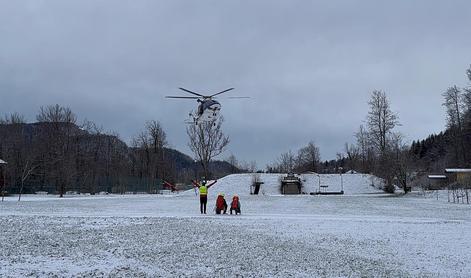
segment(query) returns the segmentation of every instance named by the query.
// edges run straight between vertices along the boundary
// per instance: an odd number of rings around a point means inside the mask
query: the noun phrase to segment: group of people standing
[[[192,180],[193,185],[199,190],[200,200],[200,210],[201,214],[206,214],[206,210],[208,198],[208,189],[215,184],[217,180],[210,183],[212,184],[207,184],[206,181],[202,181],[200,184]],[[227,210],[228,206],[225,198],[224,193],[219,193],[216,200],[215,210],[216,214],[227,214]],[[231,215],[234,211],[236,215],[241,214],[241,207],[238,195],[234,195],[231,202],[230,211]]]

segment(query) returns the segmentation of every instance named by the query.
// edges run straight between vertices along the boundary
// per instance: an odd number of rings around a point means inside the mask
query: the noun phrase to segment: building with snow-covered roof
[[[434,179],[441,180],[449,178],[445,175],[428,175],[428,178],[430,179]]]
[[[444,172],[449,173],[467,173],[471,174],[471,169],[463,168],[449,168],[444,170],[446,171]]]
[[[444,175],[437,175],[431,174],[433,175],[428,175],[429,184],[428,185],[428,189],[431,190],[436,190],[446,188],[446,187],[448,184],[448,176]]]
[[[345,174],[360,174],[360,173],[352,169],[353,170],[346,171]]]
[[[463,185],[471,185],[471,169],[467,168],[450,168],[445,170],[445,174],[446,172],[451,183],[457,183]]]

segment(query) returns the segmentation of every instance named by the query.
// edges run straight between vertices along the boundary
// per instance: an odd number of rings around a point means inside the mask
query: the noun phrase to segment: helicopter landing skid
[[[190,124],[197,125],[197,126],[204,123],[211,123],[215,121],[212,119],[200,119],[194,118],[196,119],[190,119],[185,121],[185,124]],[[216,124],[217,123],[213,123],[214,127]]]

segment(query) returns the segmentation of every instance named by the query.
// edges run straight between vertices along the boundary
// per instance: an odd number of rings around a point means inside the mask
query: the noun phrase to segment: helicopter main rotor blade
[[[227,89],[218,93],[212,95],[209,97],[213,97],[224,93],[230,91],[234,89],[235,88],[231,88]]]
[[[200,99],[200,97],[192,97],[176,96],[165,96],[165,98],[169,98],[180,99]]]
[[[184,88],[182,88],[180,87],[179,89],[191,94],[196,95],[200,97],[206,97],[198,93],[194,92],[191,91]]]
[[[236,96],[232,97],[228,97],[228,99],[248,99],[251,97],[239,96]]]

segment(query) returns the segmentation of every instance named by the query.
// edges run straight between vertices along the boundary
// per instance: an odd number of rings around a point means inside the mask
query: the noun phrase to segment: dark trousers
[[[207,198],[207,196],[200,196],[200,208],[201,214],[206,214]]]
[[[222,214],[220,213],[226,214],[227,212],[227,205],[225,205],[223,209],[220,209],[216,208],[216,214]]]
[[[240,208],[232,208],[230,209],[230,213],[232,216],[232,213],[234,210],[236,215],[241,213],[241,212]]]

